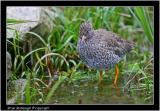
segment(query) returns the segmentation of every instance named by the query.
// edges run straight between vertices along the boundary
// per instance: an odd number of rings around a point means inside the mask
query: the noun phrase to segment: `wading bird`
[[[118,62],[123,58],[125,54],[129,52],[133,49],[134,45],[133,43],[122,39],[116,34],[112,32],[108,31],[107,31],[104,29],[102,29],[94,30],[91,23],[87,21],[81,24],[79,34],[79,39],[77,44],[77,48],[79,53],[79,55],[83,62],[90,67],[93,68],[100,70],[100,76],[99,78],[100,82],[103,78],[102,77],[102,70],[111,68],[115,66],[115,74],[114,85],[117,86],[117,81],[119,74]]]

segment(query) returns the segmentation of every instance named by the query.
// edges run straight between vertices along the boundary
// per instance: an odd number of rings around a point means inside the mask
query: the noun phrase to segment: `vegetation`
[[[71,99],[71,104],[77,104],[77,101],[82,101],[78,99],[84,96],[88,96],[84,93],[88,94],[83,87],[87,87],[90,92],[91,96],[96,96],[97,92],[94,92],[98,86],[94,85],[98,83],[98,79],[99,75],[97,71],[93,69],[89,69],[85,64],[81,62],[76,48],[79,34],[79,28],[81,23],[87,20],[91,21],[95,29],[102,28],[112,31],[119,34],[123,38],[127,40],[135,42],[136,46],[132,52],[126,56],[124,58],[119,64],[120,70],[120,77],[118,81],[119,87],[124,98],[126,93],[129,97],[127,98],[136,97],[142,99],[132,103],[136,104],[153,103],[153,44],[154,40],[153,17],[153,7],[84,7],[52,7],[52,11],[59,15],[53,20],[54,26],[53,31],[45,39],[37,34],[33,32],[28,32],[26,33],[32,35],[40,40],[42,45],[38,48],[34,49],[26,54],[20,52],[22,48],[20,45],[20,35],[18,31],[13,29],[9,28],[9,25],[26,22],[26,21],[11,19],[7,18],[7,30],[13,30],[16,32],[13,41],[7,40],[7,44],[12,46],[6,50],[10,51],[13,50],[13,66],[12,70],[13,74],[12,81],[21,78],[26,78],[27,82],[25,90],[25,100],[22,102],[17,101],[17,103],[32,104],[58,103],[56,101],[66,104],[62,101],[70,101],[64,98]],[[106,77],[105,71],[103,71],[104,82],[109,85],[103,86],[105,88],[112,83],[114,75],[114,69],[110,69]],[[29,56],[35,58],[31,67],[28,67],[27,62]],[[103,90],[109,93],[108,98],[111,93],[110,88],[109,90]],[[103,103],[111,103],[109,102],[100,102],[95,102],[96,104]],[[60,97],[60,93],[67,93],[62,95],[64,97]],[[58,80],[54,80],[57,75],[59,76]],[[58,97],[65,99],[63,100],[58,99]],[[125,103],[123,100],[118,103]],[[70,97],[69,94],[75,95]],[[71,90],[75,88],[78,90]],[[107,99],[107,96],[103,97]],[[91,101],[87,103],[93,103]]]

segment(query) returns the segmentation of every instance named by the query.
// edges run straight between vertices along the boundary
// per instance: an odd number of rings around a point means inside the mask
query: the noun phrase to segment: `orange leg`
[[[116,63],[115,71],[115,75],[114,84],[117,88],[117,78],[118,80],[119,72],[118,65]]]
[[[100,74],[99,79],[100,83],[103,79],[102,74],[102,70],[100,70]]]

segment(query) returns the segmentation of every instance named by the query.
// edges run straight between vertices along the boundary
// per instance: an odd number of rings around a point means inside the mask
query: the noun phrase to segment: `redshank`
[[[133,49],[134,45],[133,43],[122,39],[116,34],[112,32],[108,31],[107,31],[104,29],[102,29],[94,30],[91,23],[87,21],[87,22],[82,23],[80,27],[78,44],[77,45],[78,52],[81,59],[85,64],[91,68],[96,68],[94,69],[100,70],[100,77],[99,75],[100,82],[103,78],[102,77],[102,70],[105,69],[111,68],[115,66],[115,72],[114,85],[117,86],[117,81],[119,74],[118,62],[123,58],[125,54],[129,52]]]

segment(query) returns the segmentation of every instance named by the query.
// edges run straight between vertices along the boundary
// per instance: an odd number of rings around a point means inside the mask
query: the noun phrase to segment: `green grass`
[[[7,18],[7,30],[12,30],[16,32],[13,41],[7,40],[7,44],[11,46],[6,50],[10,51],[13,50],[14,54],[13,63],[13,69],[12,67],[13,77],[16,79],[23,77],[27,79],[27,83],[25,91],[26,101],[25,99],[25,104],[39,104],[48,103],[53,95],[61,88],[61,84],[66,84],[66,80],[69,83],[76,83],[81,80],[86,78],[90,81],[98,81],[98,72],[92,69],[88,69],[84,63],[80,59],[77,50],[77,44],[79,33],[79,28],[81,23],[88,20],[92,22],[94,29],[102,28],[119,34],[123,38],[127,40],[135,42],[136,46],[134,50],[123,59],[119,64],[121,77],[124,80],[119,80],[121,87],[129,92],[132,96],[136,96],[138,91],[144,92],[145,102],[152,102],[153,96],[153,62],[152,64],[153,50],[154,33],[153,24],[153,7],[91,7],[64,7],[64,10],[57,7],[53,7],[50,9],[59,15],[53,20],[54,26],[53,30],[47,37],[43,37],[33,32],[28,32],[26,33],[39,40],[40,47],[32,50],[26,53],[21,53],[23,48],[20,44],[21,40],[19,32],[9,27],[11,25],[24,22],[28,22],[27,21],[11,19]],[[105,76],[105,81],[112,81],[114,74],[114,69],[110,69],[108,73],[109,73],[107,79]],[[33,59],[33,64],[31,68],[28,67],[26,63],[30,55]],[[57,72],[59,76],[59,81],[53,81],[53,75]],[[33,45],[38,44],[33,42],[32,41]],[[47,92],[46,89],[50,89]],[[107,75],[103,73],[104,76]],[[50,85],[50,81],[52,81]]]
[[[149,18],[149,13],[145,12],[149,10],[148,8],[142,7],[135,7],[134,9],[130,9],[131,12],[135,18],[136,18],[140,25],[143,29],[146,35],[145,35],[149,42],[151,42],[152,45],[153,43],[154,38],[153,33],[153,27],[154,29],[153,24],[151,21],[150,16]]]

